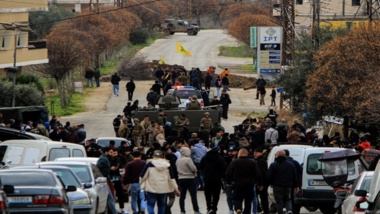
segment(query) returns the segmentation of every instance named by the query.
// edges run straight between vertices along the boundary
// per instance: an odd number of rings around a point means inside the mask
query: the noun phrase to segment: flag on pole
[[[160,56],[160,63],[162,64],[166,64],[165,61],[161,55]]]
[[[183,47],[178,41],[177,44],[177,52],[181,54],[184,54],[188,56],[192,56],[190,52]]]

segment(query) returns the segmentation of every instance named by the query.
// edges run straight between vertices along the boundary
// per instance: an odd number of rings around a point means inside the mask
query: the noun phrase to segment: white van
[[[57,158],[62,157],[87,157],[85,149],[82,145],[77,144],[60,142],[41,140],[8,140],[0,143],[0,160],[5,163],[7,167],[23,166],[30,165],[34,165],[39,162],[44,161],[53,161]]]
[[[322,171],[321,162],[317,160],[322,156],[323,153],[344,150],[344,148],[322,147],[315,147],[304,145],[290,145],[284,144],[273,148],[268,156],[268,168],[274,160],[275,153],[279,150],[283,150],[285,149],[289,150],[289,156],[300,163],[303,170],[302,174],[300,191],[295,196],[293,211],[294,214],[299,214],[302,206],[308,207],[312,210],[319,208],[322,213],[329,214],[335,213],[334,205],[335,199],[333,188],[326,183],[322,175]],[[360,164],[358,160],[349,167],[348,171],[349,173],[348,180],[356,179],[360,173]],[[274,203],[273,191],[271,187],[268,188],[269,202]]]

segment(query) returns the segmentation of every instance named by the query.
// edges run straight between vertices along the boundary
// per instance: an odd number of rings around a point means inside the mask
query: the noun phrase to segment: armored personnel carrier
[[[189,121],[189,128],[190,132],[195,132],[199,131],[200,122],[203,117],[205,112],[209,112],[213,123],[217,122],[221,123],[222,108],[219,105],[203,107],[202,110],[187,110],[178,107],[181,103],[179,98],[175,96],[175,101],[167,102],[163,101],[163,96],[159,98],[157,105],[159,106],[159,108],[149,109],[143,109],[136,111],[132,111],[132,118],[137,118],[141,120],[146,116],[148,116],[150,120],[157,121],[159,110],[161,108],[166,116],[166,120],[170,122],[173,129],[176,129],[175,124],[176,120],[180,117],[181,114],[185,114]]]

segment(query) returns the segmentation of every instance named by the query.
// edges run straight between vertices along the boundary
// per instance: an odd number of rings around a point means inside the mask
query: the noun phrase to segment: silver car
[[[72,205],[75,214],[90,214],[92,210],[92,207],[89,193],[84,190],[87,188],[91,188],[91,184],[86,184],[82,185],[79,179],[70,168],[63,166],[45,166],[38,165],[34,166],[23,166],[12,168],[15,169],[46,169],[51,170],[56,173],[59,178],[65,186],[69,186],[69,185],[77,187],[76,191],[66,193]]]
[[[65,166],[71,169],[81,181],[82,185],[91,185],[90,188],[85,189],[89,194],[91,199],[92,209],[91,213],[107,213],[107,209],[108,189],[107,178],[103,177],[97,166],[93,163],[89,162],[69,162],[52,161],[48,162],[44,162],[38,163],[42,166],[48,166],[55,165]]]
[[[354,214],[365,213],[365,209],[361,209],[360,207],[357,207],[359,200],[366,200],[365,197],[357,196],[355,195],[355,191],[358,190],[364,190],[369,193],[374,172],[372,171],[363,171],[352,186],[350,192],[350,193],[343,202],[342,207],[342,213],[345,214]],[[363,202],[368,204],[367,202],[363,201]]]

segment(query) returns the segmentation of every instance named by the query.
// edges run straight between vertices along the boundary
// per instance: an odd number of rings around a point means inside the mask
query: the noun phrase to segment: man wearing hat
[[[198,97],[195,95],[194,94],[191,98],[191,101],[187,104],[186,109],[187,110],[201,110],[201,106],[199,102],[198,101]]]
[[[228,112],[229,104],[231,104],[232,103],[229,95],[227,92],[227,90],[223,89],[222,94],[220,98],[220,102],[222,105],[222,117],[227,120],[228,118]]]
[[[173,173],[170,168],[170,163],[163,159],[164,155],[162,151],[158,150],[153,152],[153,160],[149,161],[145,166],[140,176],[141,189],[146,192],[146,196],[148,213],[155,213],[155,205],[157,201],[157,208],[158,214],[165,214],[166,198],[168,193],[175,192],[176,195],[179,195],[178,187]]]
[[[185,126],[189,126],[190,124],[188,119],[185,114],[181,114],[181,116],[177,119],[175,123],[176,129],[178,132],[178,134],[183,130]],[[165,136],[167,136],[166,134]]]
[[[213,122],[210,116],[210,113],[205,111],[204,116],[201,120],[200,125],[200,130],[202,130],[210,132],[210,131],[213,127]]]
[[[214,146],[202,159],[200,163],[199,168],[203,171],[204,179],[204,192],[208,211],[207,214],[215,214],[217,210],[217,206],[219,201],[222,184],[222,180],[225,176],[226,171],[227,167],[226,163],[223,157],[220,155],[218,146]]]

